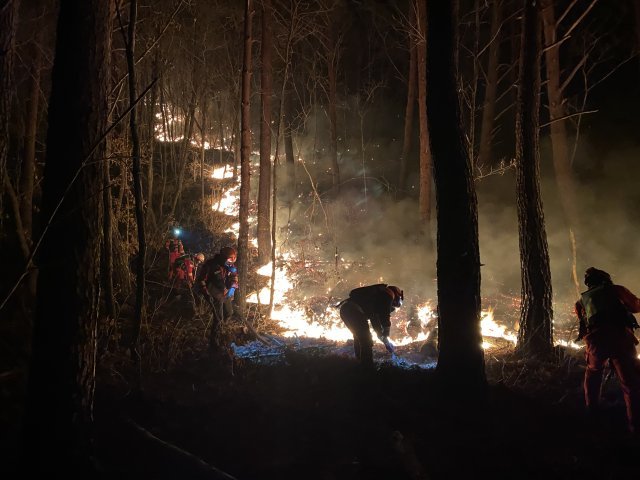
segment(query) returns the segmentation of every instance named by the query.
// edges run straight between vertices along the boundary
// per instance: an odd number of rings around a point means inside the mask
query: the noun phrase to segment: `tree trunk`
[[[114,264],[113,259],[114,255],[113,232],[113,215],[112,194],[110,170],[110,149],[107,142],[105,159],[102,163],[103,171],[103,187],[102,191],[103,205],[103,237],[101,261],[101,267],[102,285],[104,289],[103,299],[104,299],[106,313],[109,318],[114,319],[115,315],[114,272]]]
[[[488,61],[486,81],[483,106],[479,151],[477,165],[481,169],[485,166],[490,166],[493,164],[492,159],[492,147],[496,100],[498,81],[498,69],[501,37],[500,32],[502,17],[502,0],[497,0],[493,3],[492,10],[490,33],[490,43],[488,55]]]
[[[271,254],[270,202],[271,188],[271,128],[273,88],[272,69],[272,9],[271,0],[262,0],[262,35],[261,58],[262,62],[261,75],[261,103],[262,111],[260,125],[260,165],[258,199],[257,237],[258,247],[258,263],[263,264],[267,263]]]
[[[21,173],[20,187],[21,207],[20,212],[25,237],[30,244],[32,240],[33,206],[33,198],[36,160],[35,155],[40,93],[41,49],[41,34],[36,32],[32,45],[32,62],[29,68],[30,82],[25,123],[24,152]]]
[[[555,175],[558,193],[569,231],[570,245],[573,251],[572,256],[576,258],[575,243],[573,240],[576,236],[575,227],[579,226],[579,213],[577,205],[576,188],[571,166],[566,126],[564,118],[566,114],[561,86],[560,46],[557,42],[557,27],[555,17],[553,0],[542,0],[541,4],[544,29],[546,76],[551,142]],[[580,292],[575,263],[571,268],[573,280],[577,294]]]
[[[284,111],[285,115],[284,122],[283,140],[286,160],[286,194],[287,202],[290,208],[296,196],[296,192],[297,188],[295,170],[295,158],[294,154],[292,133],[293,125],[293,115],[291,103],[291,91],[289,90],[285,92],[284,105]]]
[[[5,181],[6,169],[9,147],[9,117],[11,110],[11,103],[13,88],[13,70],[15,50],[15,45],[16,23],[18,11],[19,0],[3,0],[0,4],[0,184],[4,189]],[[2,199],[3,195],[0,195],[0,216],[4,210],[2,203]]]
[[[419,124],[419,137],[420,151],[419,155],[420,175],[419,208],[422,232],[425,237],[427,249],[432,250],[431,229],[431,194],[432,172],[432,160],[428,125],[427,104],[427,34],[427,14],[425,1],[419,1],[417,11],[417,24],[420,35],[416,46],[417,58],[418,82]]]
[[[49,107],[47,146],[43,193],[43,215],[45,230],[37,261],[39,268],[37,310],[34,325],[26,411],[25,440],[26,469],[38,474],[77,475],[93,478],[96,474],[91,463],[90,429],[92,424],[96,360],[96,338],[99,291],[98,264],[100,243],[102,170],[101,162],[105,159],[104,135],[108,110],[108,91],[111,21],[110,2],[99,0],[69,0],[61,3],[57,31],[56,53],[52,76],[52,90]]]
[[[339,53],[332,21],[328,20],[331,22],[328,28],[327,63],[328,73],[328,110],[330,135],[329,144],[330,167],[332,178],[332,186],[339,191],[340,177],[337,149],[337,73]]]
[[[145,261],[146,253],[145,220],[143,207],[141,169],[141,148],[138,131],[136,102],[137,92],[135,62],[135,41],[136,37],[135,28],[137,20],[137,0],[130,0],[130,8],[126,46],[126,51],[129,82],[130,129],[132,144],[132,176],[134,195],[134,202],[137,232],[138,248],[135,265],[136,275],[136,298],[135,315],[133,323],[133,333],[130,346],[131,358],[137,361],[139,360],[138,343],[144,313],[145,291]],[[193,113],[188,127],[192,129]]]
[[[640,0],[632,0],[634,8],[635,14],[635,20],[636,52],[639,54],[638,57],[640,60]]]
[[[439,356],[436,370],[440,379],[447,384],[452,392],[464,391],[466,395],[482,393],[486,386],[486,380],[480,328],[480,269],[478,235],[477,200],[471,170],[471,162],[462,127],[459,102],[456,91],[456,80],[454,60],[454,34],[451,3],[437,0],[428,2],[428,55],[427,87],[429,94],[427,105],[435,176],[438,233],[437,250],[438,304],[439,317],[438,324]]]
[[[189,106],[189,111],[187,117],[187,121],[185,126],[184,137],[181,148],[179,162],[178,183],[173,198],[170,211],[168,215],[170,217],[174,216],[179,198],[181,197],[188,158],[191,137],[192,137],[196,105],[196,88],[193,84],[193,91]]]
[[[518,351],[527,356],[545,356],[550,354],[553,348],[552,317],[552,294],[549,256],[540,188],[539,155],[540,64],[541,57],[540,46],[540,25],[539,10],[535,0],[526,0],[524,9],[520,47],[521,51],[520,56],[516,126],[516,158],[517,198],[522,285],[520,327],[518,334]]]
[[[239,283],[242,288],[246,288],[248,275],[249,257],[248,259],[249,211],[250,181],[250,157],[252,140],[250,126],[250,108],[252,64],[252,21],[254,13],[252,0],[245,0],[244,29],[244,53],[242,73],[241,120],[240,183],[239,216],[238,259],[238,265]],[[246,308],[246,293],[236,296],[236,302],[243,316]]]
[[[413,33],[409,33],[408,37],[409,55],[409,69],[407,81],[407,100],[405,108],[403,143],[401,156],[398,183],[398,189],[401,193],[405,187],[408,168],[408,158],[411,147],[411,141],[413,133],[413,125],[414,109],[416,102],[417,57],[416,46],[416,42]],[[415,19],[415,11],[417,7],[416,2],[411,2],[410,11],[411,21],[411,25],[414,25]]]

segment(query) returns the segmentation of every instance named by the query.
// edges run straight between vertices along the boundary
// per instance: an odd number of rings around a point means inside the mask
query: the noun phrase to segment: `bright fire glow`
[[[285,331],[284,336],[289,338],[296,337],[322,338],[335,341],[346,341],[354,338],[340,318],[339,309],[335,307],[343,298],[332,298],[329,292],[325,292],[323,309],[319,312],[309,308],[310,299],[306,297],[294,301],[295,284],[289,272],[289,268],[294,262],[301,263],[289,252],[283,254],[275,270],[275,286],[271,319],[278,322]],[[428,300],[417,305],[416,311],[417,319],[417,326],[411,334],[407,333],[406,320],[398,320],[406,315],[406,310],[392,315],[391,341],[396,345],[404,345],[428,340],[435,327],[437,315],[433,306],[435,302]],[[493,308],[481,311],[481,333],[483,337],[483,350],[495,347],[488,339],[499,338],[507,341],[516,346],[518,334],[495,321]],[[220,199],[212,206],[212,210],[221,211],[228,215],[237,216],[239,212],[239,184],[235,184],[224,191]],[[247,297],[247,303],[269,305],[272,264],[270,263],[258,269],[256,273],[269,278],[267,286]],[[229,164],[212,170],[211,178],[218,179],[232,178],[234,172]],[[578,349],[583,347],[571,341],[557,340],[555,344]],[[237,222],[226,231],[238,236],[239,225]],[[251,244],[257,248],[257,239],[250,238]],[[384,278],[379,278],[380,283],[384,282]],[[405,302],[404,310],[408,307]],[[346,263],[344,268],[350,267]]]

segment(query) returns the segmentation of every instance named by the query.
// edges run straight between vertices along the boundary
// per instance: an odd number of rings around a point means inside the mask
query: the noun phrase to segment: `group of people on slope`
[[[203,298],[211,308],[213,313],[209,338],[209,345],[211,350],[215,350],[219,342],[219,335],[221,324],[233,316],[234,311],[232,303],[239,286],[238,281],[238,271],[235,263],[237,259],[237,249],[229,246],[221,248],[219,252],[206,260],[203,253],[186,254],[181,240],[173,238],[166,241],[165,246],[169,253],[169,259],[168,278],[172,285],[191,289],[197,295]]]

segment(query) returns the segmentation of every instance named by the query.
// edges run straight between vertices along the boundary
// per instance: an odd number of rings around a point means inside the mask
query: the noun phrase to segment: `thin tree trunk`
[[[417,67],[417,61],[416,42],[413,33],[409,33],[408,37],[409,57],[409,69],[407,81],[407,99],[405,109],[404,127],[402,153],[400,159],[400,165],[398,183],[398,189],[401,193],[405,187],[408,168],[408,159],[411,147],[411,143],[413,132],[413,126],[414,108],[416,103]],[[410,8],[411,25],[415,25],[417,3],[412,0]]]
[[[206,151],[205,146],[206,124],[207,117],[206,113],[207,107],[207,101],[206,96],[203,96],[202,102],[201,113],[201,148],[200,171],[201,197],[201,212],[204,216],[206,206],[205,195],[205,174],[204,172]]]
[[[297,185],[295,171],[295,158],[294,154],[292,133],[293,125],[293,115],[291,103],[291,90],[288,90],[285,94],[284,102],[285,116],[284,123],[283,140],[285,152],[286,163],[286,169],[287,201],[290,207],[296,196]]]
[[[101,263],[101,267],[102,283],[104,290],[103,296],[107,315],[110,319],[115,319],[115,304],[114,285],[113,281],[114,275],[114,264],[113,259],[114,255],[113,234],[113,217],[112,192],[110,170],[110,148],[108,142],[105,149],[106,154],[105,159],[102,163],[103,169],[103,187],[102,191],[103,203],[103,237]]]
[[[25,422],[25,468],[40,477],[75,476],[94,478],[97,474],[92,463],[91,435],[95,381],[99,280],[98,269],[102,210],[100,190],[103,185],[101,163],[105,159],[104,135],[108,113],[108,92],[111,22],[111,3],[100,0],[67,0],[60,5],[48,122],[47,149],[44,177],[42,212],[45,228],[37,260],[39,271],[36,315],[34,325]]]
[[[175,194],[174,194],[169,215],[171,217],[173,217],[175,213],[178,201],[181,196],[184,184],[184,179],[186,170],[190,141],[192,136],[196,105],[196,88],[194,84],[188,113],[184,136],[180,152],[179,164],[178,181]]]
[[[495,0],[492,6],[492,11],[490,33],[490,43],[488,55],[488,61],[486,81],[483,106],[479,151],[477,164],[480,169],[486,166],[492,166],[492,147],[498,79],[498,70],[500,47],[500,27],[502,19],[502,0]]]
[[[426,1],[418,1],[417,24],[420,35],[416,46],[417,58],[418,82],[419,126],[420,132],[419,137],[420,151],[419,155],[420,173],[419,209],[422,231],[426,241],[427,249],[432,250],[431,227],[431,197],[432,163],[427,110],[427,19]]]
[[[635,14],[635,23],[636,45],[636,52],[640,61],[640,0],[632,0],[634,8]]]
[[[137,20],[137,0],[130,0],[129,18],[126,45],[126,51],[129,80],[130,129],[132,144],[132,175],[137,232],[138,248],[136,264],[136,298],[135,315],[133,321],[133,332],[130,347],[131,358],[138,362],[139,358],[138,344],[144,311],[145,293],[145,261],[146,253],[145,220],[143,206],[141,171],[141,149],[138,131],[137,116],[137,108],[134,103],[137,96],[136,74],[135,67],[135,44],[136,36],[135,27]]]
[[[262,264],[267,262],[271,254],[270,217],[271,173],[271,126],[273,89],[272,68],[272,29],[271,25],[273,16],[271,0],[262,0],[262,34],[261,57],[262,62],[261,75],[261,104],[260,133],[260,167],[258,197],[258,216],[257,223],[258,261]]]
[[[541,0],[544,30],[545,48],[546,79],[549,114],[551,142],[554,168],[558,194],[569,232],[569,239],[577,237],[575,230],[579,225],[579,215],[575,182],[572,171],[566,127],[564,101],[561,85],[560,45],[557,41],[557,28],[554,9],[555,2],[551,0]],[[571,268],[574,286],[577,294],[579,293],[579,283],[575,263]],[[577,256],[575,249],[576,243],[570,241],[573,257]]]
[[[147,221],[155,227],[156,221],[155,213],[153,205],[154,187],[154,176],[155,148],[156,142],[155,137],[156,115],[156,107],[158,96],[158,86],[156,83],[151,92],[151,96],[148,111],[148,123],[149,161],[147,168]],[[152,69],[154,79],[159,77],[158,66],[158,55],[156,51]]]
[[[525,355],[547,356],[552,352],[553,346],[552,317],[553,319],[551,277],[547,241],[540,187],[539,156],[540,65],[540,26],[539,9],[535,0],[526,0],[522,20],[521,47],[518,89],[518,114],[516,118],[516,161],[517,197],[522,285],[520,327],[518,334],[518,350]]]
[[[238,266],[239,282],[241,288],[245,288],[248,275],[249,257],[248,259],[249,211],[250,181],[250,156],[251,150],[250,107],[252,64],[251,66],[252,52],[252,22],[254,13],[252,0],[245,0],[244,29],[244,54],[242,71],[241,150],[240,154],[241,168],[239,211]],[[246,305],[246,295],[242,294],[236,297],[236,303],[244,317]]]
[[[328,109],[330,136],[329,147],[330,165],[333,187],[339,190],[340,178],[337,149],[337,82],[338,46],[335,37],[334,29],[332,23],[328,27],[327,65],[328,71]]]
[[[428,115],[435,175],[438,236],[437,251],[438,307],[439,312],[438,329],[439,354],[436,372],[452,393],[464,392],[474,398],[485,390],[486,382],[480,325],[480,267],[478,237],[477,200],[471,170],[471,161],[464,136],[457,93],[454,59],[454,30],[451,3],[439,1],[427,1],[428,11],[427,65]]]
[[[41,55],[41,47],[40,43],[41,37],[41,33],[36,33],[32,46],[32,62],[30,66],[29,99],[27,103],[26,127],[24,141],[24,153],[22,167],[20,184],[21,212],[22,223],[25,236],[30,244],[32,238],[33,208],[33,198],[36,160],[35,156],[39,106],[40,90]]]

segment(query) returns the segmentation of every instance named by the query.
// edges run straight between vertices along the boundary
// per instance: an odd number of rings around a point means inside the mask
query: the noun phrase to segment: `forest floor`
[[[447,387],[437,383],[428,350],[416,344],[399,347],[393,360],[379,344],[375,350],[376,368],[364,372],[352,358],[350,345],[315,339],[285,346],[249,342],[232,353],[210,358],[202,341],[184,354],[170,369],[136,372],[114,356],[103,357],[98,375],[95,409],[96,431],[96,458],[105,478],[171,479],[234,478],[241,480],[453,479],[472,478],[565,479],[640,479],[639,442],[624,433],[624,407],[616,377],[608,379],[604,389],[606,408],[601,419],[588,418],[583,410],[581,384],[584,369],[580,351],[559,350],[555,361],[548,363],[518,360],[505,348],[485,354],[489,389],[485,400],[451,395]],[[19,443],[19,388],[23,382],[17,376],[1,381],[3,468],[11,468]]]
[[[281,351],[249,359],[201,356],[188,359],[170,374],[145,375],[142,389],[134,393],[118,375],[103,383],[98,391],[96,407],[98,456],[109,479],[133,475],[137,478],[224,478],[205,465],[213,466],[238,479],[272,480],[422,479],[503,478],[536,479],[640,478],[639,442],[625,435],[623,406],[615,377],[608,380],[605,389],[606,409],[602,419],[590,419],[583,413],[581,383],[583,369],[577,355],[561,351],[556,363],[548,364],[518,361],[508,352],[487,356],[488,392],[485,401],[453,395],[435,381],[434,370],[391,361],[383,349],[376,350],[376,369],[364,372],[341,347],[318,344]],[[420,354],[409,346],[398,357]]]
[[[258,325],[265,341],[257,341],[238,325],[230,325],[225,334],[235,338],[229,349],[214,357],[207,354],[205,315],[185,307],[191,301],[186,295],[178,300],[174,292],[161,304],[143,334],[142,357],[146,360],[135,369],[122,347],[126,334],[115,325],[102,327],[95,405],[95,453],[102,478],[284,480],[393,480],[490,478],[497,479],[640,479],[640,441],[626,435],[624,405],[616,377],[608,378],[603,389],[605,407],[601,418],[589,418],[584,411],[582,392],[583,351],[559,348],[553,361],[518,360],[507,341],[484,353],[489,388],[484,399],[453,393],[451,384],[436,381],[434,347],[421,341],[398,347],[392,358],[380,343],[375,345],[375,369],[363,370],[353,359],[351,344],[318,339],[285,339],[267,325]],[[12,478],[18,456],[27,369],[18,367],[0,373],[0,478]]]

